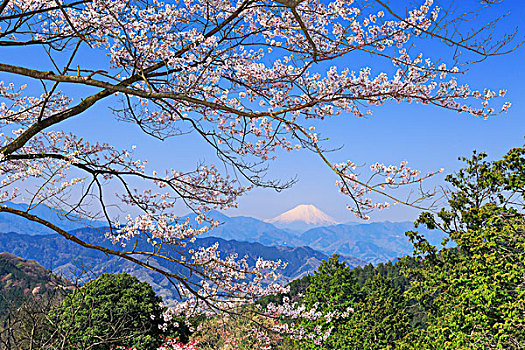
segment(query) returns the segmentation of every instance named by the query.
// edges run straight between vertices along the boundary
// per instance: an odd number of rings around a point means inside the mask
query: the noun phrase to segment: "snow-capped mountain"
[[[276,217],[265,221],[271,223],[277,227],[284,228],[296,231],[302,231],[317,227],[335,225],[340,224],[336,220],[320,210],[313,205],[299,205],[288,211],[287,211]]]

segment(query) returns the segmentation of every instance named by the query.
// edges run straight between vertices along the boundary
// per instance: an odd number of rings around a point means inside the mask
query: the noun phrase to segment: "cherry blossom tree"
[[[6,63],[0,55],[0,116],[1,128],[0,167],[2,203],[29,197],[27,212],[1,205],[0,210],[42,224],[82,246],[115,255],[162,274],[179,287],[187,310],[234,310],[237,302],[247,302],[281,290],[280,286],[268,282],[283,263],[259,260],[255,267],[234,256],[221,256],[218,246],[189,250],[188,243],[219,224],[207,216],[208,210],[235,208],[238,198],[254,187],[283,189],[292,184],[267,178],[266,169],[280,152],[304,149],[314,152],[337,175],[340,192],[349,198],[349,209],[365,219],[369,211],[399,202],[418,207],[420,202],[396,197],[389,191],[400,186],[418,183],[428,176],[406,166],[371,165],[372,178],[362,179],[351,161],[331,159],[324,138],[317,134],[312,122],[339,116],[364,117],[368,108],[392,101],[430,105],[484,118],[508,109],[508,102],[495,107],[488,102],[506,91],[476,90],[458,81],[467,65],[513,50],[515,33],[498,38],[492,37],[498,18],[472,28],[466,27],[479,11],[490,10],[492,1],[480,2],[478,7],[454,14],[428,0],[401,10],[385,1],[323,0],[284,0],[266,1],[188,0],[180,1],[134,0],[0,0],[0,49],[5,52],[34,52],[42,57],[42,63],[31,67]],[[93,106],[103,101],[113,106],[106,116],[136,125],[138,130],[160,140],[191,132],[216,152],[220,166],[202,163],[194,169],[149,169],[146,160],[136,158],[134,149],[119,149],[108,143],[92,143],[68,131],[68,120],[91,117]],[[71,218],[105,219],[109,228],[105,234],[115,243],[114,249],[91,244],[31,212],[42,203]],[[391,66],[391,73],[375,73],[371,67],[352,67],[352,56],[361,54],[369,55]],[[169,271],[150,262],[150,258],[165,259],[180,265],[187,273]],[[195,221],[179,217],[173,208],[180,202],[197,215]],[[429,57],[418,49],[432,45],[443,47],[443,57]],[[138,213],[120,220],[110,211],[116,197],[123,212]],[[144,240],[151,248],[136,250],[135,240]],[[369,195],[384,195],[387,204],[373,201]],[[101,58],[87,63],[79,59],[88,55]],[[344,62],[343,69],[329,65]]]

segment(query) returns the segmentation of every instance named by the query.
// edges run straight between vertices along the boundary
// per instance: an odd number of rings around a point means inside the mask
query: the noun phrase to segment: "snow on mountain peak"
[[[309,225],[315,226],[326,225],[331,225],[338,224],[337,221],[314,206],[310,204],[308,205],[302,204],[304,205],[299,205],[292,209],[272,219],[266,220],[267,222],[271,223],[284,225],[288,224],[297,223],[303,223]]]

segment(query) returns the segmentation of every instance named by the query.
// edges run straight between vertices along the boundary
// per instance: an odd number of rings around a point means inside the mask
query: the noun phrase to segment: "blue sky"
[[[508,112],[486,120],[433,107],[414,104],[389,104],[374,109],[371,117],[362,119],[346,116],[325,122],[316,129],[330,138],[330,144],[345,147],[332,156],[338,160],[350,159],[358,164],[369,164],[377,161],[387,164],[396,164],[406,159],[411,166],[424,172],[430,172],[443,167],[446,174],[461,168],[460,156],[469,156],[473,150],[484,151],[495,159],[505,154],[510,148],[525,145],[525,50],[523,46],[510,54],[491,58],[477,65],[473,65],[460,81],[467,82],[475,89],[489,88],[493,90],[507,89],[509,94],[495,102],[495,107],[506,101],[512,102],[512,107]],[[239,209],[229,212],[234,215],[248,215],[263,218],[272,217],[299,204],[314,204],[340,221],[356,221],[355,216],[346,209],[347,199],[338,193],[334,184],[335,178],[314,155],[300,152],[283,155],[275,165],[275,174],[285,177],[298,176],[299,182],[293,188],[280,193],[258,189],[240,201]],[[495,7],[494,15],[509,12],[509,16],[500,23],[499,32],[509,32],[518,27],[518,39],[523,40],[525,33],[525,12],[523,0],[507,1],[503,0],[499,7]],[[372,214],[371,221],[389,220],[393,221],[414,220],[419,211],[401,206],[396,207]],[[428,187],[443,184],[444,175],[428,183]]]
[[[494,158],[500,157],[510,148],[525,144],[525,95],[524,78],[525,48],[521,47],[511,54],[491,58],[471,68],[459,82],[467,82],[475,89],[489,88],[493,90],[508,89],[507,97],[495,101],[496,108],[506,101],[513,103],[509,112],[486,120],[433,107],[414,104],[389,104],[373,109],[373,115],[365,119],[343,116],[317,124],[317,131],[330,138],[329,145],[335,147],[343,146],[343,149],[330,155],[333,161],[351,160],[358,164],[370,164],[377,161],[387,164],[397,164],[406,159],[410,166],[427,173],[444,167],[446,174],[461,168],[458,156],[468,156],[474,150],[484,151]],[[313,204],[342,222],[355,221],[356,217],[346,209],[347,199],[338,193],[335,183],[336,177],[321,162],[316,156],[306,151],[282,154],[271,166],[270,177],[285,179],[297,177],[299,181],[293,188],[277,193],[271,190],[259,189],[254,190],[240,200],[239,208],[225,212],[229,215],[243,215],[261,218],[271,218],[299,204]],[[137,135],[137,128],[131,125],[119,123],[109,116],[106,104],[99,104],[86,115],[67,122],[63,127],[91,140],[108,141],[114,145],[128,147],[136,143],[139,157],[148,160],[154,168],[177,168],[194,166],[200,161],[215,161],[212,150],[192,136],[176,138],[161,143],[144,135]],[[502,4],[495,9],[494,16],[509,11],[510,15],[500,24],[499,33],[508,32],[518,27],[520,41],[525,35],[525,9],[521,0],[503,0]],[[398,205],[392,209],[372,214],[372,221],[390,220],[395,221],[414,220],[418,211]],[[5,51],[1,61],[7,63],[14,62],[24,65],[33,65],[39,61],[29,50],[23,56]],[[347,66],[356,71],[371,61],[367,57],[349,58],[335,62],[339,68]],[[373,74],[380,73],[384,67],[372,61]],[[443,175],[429,183],[429,187],[442,184]],[[424,47],[424,51],[439,55],[438,48]],[[92,57],[83,56],[81,60],[90,61]]]

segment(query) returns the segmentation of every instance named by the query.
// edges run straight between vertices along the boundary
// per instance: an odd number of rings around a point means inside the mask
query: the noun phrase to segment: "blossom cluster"
[[[336,181],[336,185],[342,194],[352,197],[357,205],[348,205],[348,209],[353,212],[359,217],[367,220],[369,219],[368,212],[374,209],[383,210],[399,202],[399,200],[389,195],[386,195],[395,202],[376,202],[369,196],[372,194],[385,194],[385,189],[393,190],[403,186],[414,184],[419,184],[423,181],[436,175],[443,172],[443,168],[431,173],[422,176],[420,171],[407,166],[408,161],[402,161],[399,166],[389,165],[388,166],[381,163],[375,163],[370,166],[371,175],[365,183],[355,172],[357,165],[351,161],[346,162],[333,164],[333,166],[340,178]],[[425,192],[414,201],[419,201],[424,200]]]
[[[266,314],[286,320],[271,327],[271,330],[278,333],[287,335],[294,339],[301,340],[303,339],[311,341],[320,346],[330,335],[333,328],[329,325],[333,320],[344,319],[348,318],[354,310],[351,307],[341,311],[336,310],[328,312],[320,312],[318,303],[309,309],[303,304],[293,302],[286,296],[280,304],[269,303],[264,311]],[[293,322],[304,319],[314,321],[322,321],[316,328],[314,332],[307,331],[305,328]]]
[[[247,257],[239,258],[236,253],[221,258],[218,243],[206,248],[202,247],[189,250],[188,266],[192,267],[191,273],[207,278],[199,284],[200,289],[196,290],[189,287],[188,283],[180,285],[180,294],[185,297],[184,301],[177,304],[171,311],[176,314],[191,315],[197,311],[205,313],[209,316],[216,315],[229,310],[234,310],[241,305],[253,303],[262,297],[286,292],[288,289],[275,281],[281,276],[276,272],[287,265],[281,261],[270,261],[259,258],[253,267],[248,264]]]

